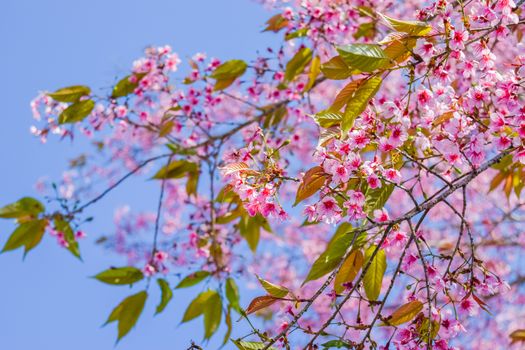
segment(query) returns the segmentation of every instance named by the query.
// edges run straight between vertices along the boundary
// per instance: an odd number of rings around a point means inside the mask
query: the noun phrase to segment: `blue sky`
[[[1,115],[0,140],[0,205],[14,201],[24,195],[35,195],[34,182],[43,175],[58,179],[68,160],[82,151],[82,146],[68,142],[58,142],[52,138],[44,147],[28,133],[32,122],[29,103],[39,90],[52,90],[73,84],[86,84],[96,89],[110,86],[117,77],[122,77],[146,46],[170,44],[183,59],[201,51],[223,59],[254,57],[256,52],[275,42],[275,35],[260,32],[264,22],[271,14],[251,0],[96,0],[84,1],[62,0],[5,0],[0,13],[0,66],[2,70],[0,88]],[[0,255],[0,272],[2,276],[0,290],[0,348],[14,350],[53,349],[57,350],[112,349],[116,338],[116,324],[100,328],[112,308],[130,292],[124,287],[110,287],[87,277],[112,265],[123,263],[119,258],[94,246],[93,241],[102,234],[112,232],[112,208],[126,203],[140,207],[155,203],[156,191],[149,191],[147,185],[141,182],[140,187],[129,185],[135,189],[131,198],[125,187],[116,191],[91,211],[97,220],[86,228],[91,235],[82,245],[83,263],[76,260],[66,251],[58,248],[52,239],[47,239],[23,261],[21,250]],[[201,320],[179,326],[181,316],[191,296],[191,291],[175,294],[175,300],[164,314],[152,317],[158,297],[155,292],[137,327],[116,347],[120,350],[149,349],[185,349],[192,338],[198,342],[202,337]],[[15,224],[3,219],[0,223],[0,245],[4,244]],[[222,334],[217,334],[210,348],[214,348]]]

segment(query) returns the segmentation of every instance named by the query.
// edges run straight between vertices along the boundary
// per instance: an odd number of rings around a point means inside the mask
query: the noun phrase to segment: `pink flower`
[[[456,50],[464,50],[465,46],[465,42],[467,41],[469,36],[467,31],[463,31],[453,30],[450,33],[450,45],[451,49]]]
[[[367,182],[369,186],[371,189],[380,188],[382,184],[378,177],[374,172],[367,177]]]
[[[338,204],[334,198],[326,196],[316,205],[316,210],[319,217],[327,223],[331,224],[339,221],[340,219],[341,210],[338,205]]]
[[[389,216],[387,210],[385,209],[377,209],[373,212],[375,220],[378,222],[386,222],[389,220]]]

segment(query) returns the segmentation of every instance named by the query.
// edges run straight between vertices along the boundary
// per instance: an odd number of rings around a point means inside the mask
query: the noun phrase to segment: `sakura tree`
[[[117,322],[119,340],[133,328],[147,303],[157,303],[157,313],[169,312],[169,303],[181,288],[194,287],[195,295],[184,313],[182,323],[202,317],[204,340],[222,336],[227,349],[519,349],[525,340],[525,275],[523,271],[525,244],[525,201],[520,198],[525,178],[525,11],[524,0],[393,1],[349,0],[264,1],[275,14],[263,27],[283,39],[279,47],[264,48],[250,59],[221,60],[198,53],[184,65],[169,46],[147,49],[110,91],[75,85],[40,94],[30,105],[37,123],[30,131],[44,142],[49,137],[90,140],[94,151],[74,159],[60,181],[38,184],[41,198],[25,197],[0,209],[0,218],[15,219],[16,227],[3,248],[3,252],[23,248],[26,255],[48,234],[78,259],[81,255],[80,241],[91,210],[131,176],[158,183],[158,204],[148,212],[133,212],[126,208],[116,208],[114,235],[100,237],[98,243],[115,254],[116,265],[94,276],[109,285],[133,285],[133,289],[110,313],[106,323]],[[252,285],[261,295],[250,301],[239,298]],[[242,334],[234,328],[239,317],[252,331]],[[161,300],[147,298],[152,287],[161,289]],[[215,335],[222,323],[227,334]],[[194,342],[189,349],[202,349]]]

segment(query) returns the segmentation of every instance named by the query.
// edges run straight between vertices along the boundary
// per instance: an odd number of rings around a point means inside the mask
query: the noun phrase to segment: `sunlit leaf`
[[[352,127],[356,118],[364,111],[367,106],[369,102],[375,95],[379,89],[382,82],[382,79],[379,77],[374,77],[362,82],[347,103],[342,122],[342,132],[345,133],[349,131]]]
[[[365,210],[367,214],[371,215],[374,210],[383,208],[390,197],[395,187],[394,184],[387,183],[383,183],[382,186],[374,189],[368,188],[365,194]]]
[[[171,161],[167,166],[162,167],[153,177],[153,179],[172,179],[181,178],[185,177],[188,173],[197,171],[197,164],[195,163],[184,160]]]
[[[324,76],[329,79],[336,80],[342,80],[346,79],[357,72],[345,63],[341,56],[334,56],[328,61],[322,64],[320,69]]]
[[[346,64],[354,68],[364,72],[372,72],[382,67],[388,63],[389,59],[379,45],[375,44],[351,44],[349,45],[340,46],[336,48],[339,54]]]
[[[239,350],[260,350],[265,349],[266,345],[264,343],[258,342],[246,341],[236,340],[232,340],[232,342],[236,345]],[[268,350],[276,350],[276,348],[274,347],[269,347]]]
[[[315,82],[321,71],[321,63],[320,58],[319,56],[315,56],[312,60],[311,62],[310,69],[308,77],[309,78],[304,90],[306,92],[310,90],[313,86]]]
[[[388,25],[394,30],[407,33],[414,36],[422,36],[427,34],[433,29],[430,25],[424,22],[418,21],[405,21],[392,18],[387,16],[380,13],[377,13],[385,22]]]
[[[363,253],[359,250],[353,250],[342,264],[340,269],[336,275],[334,281],[334,290],[338,293],[342,293],[345,288],[344,284],[348,283],[353,281],[357,275],[363,264],[364,258]]]
[[[272,296],[279,298],[282,298],[286,296],[289,292],[287,288],[274,284],[257,276],[258,279],[263,288]]]
[[[339,112],[329,111],[331,110],[326,110],[324,111],[319,112],[316,114],[311,116],[318,125],[323,128],[329,128],[340,124],[343,119],[343,114]]]
[[[369,300],[373,301],[377,300],[381,291],[382,282],[387,265],[385,250],[379,249],[375,245],[371,245],[365,252],[365,261],[363,266],[367,266],[370,260],[371,261],[368,269],[365,274],[363,278],[363,283],[366,294]],[[372,260],[372,255],[377,248],[377,253]]]
[[[303,72],[305,68],[312,59],[313,54],[311,48],[304,47],[298,51],[286,65],[285,76],[286,81],[293,81],[296,76]]]
[[[407,303],[403,305],[394,311],[390,316],[385,319],[385,324],[392,326],[397,326],[410,321],[414,319],[419,313],[423,308],[423,303],[419,301],[415,300]]]

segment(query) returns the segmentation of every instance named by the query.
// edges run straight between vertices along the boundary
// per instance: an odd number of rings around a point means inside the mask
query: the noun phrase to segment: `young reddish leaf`
[[[386,318],[384,325],[397,326],[410,321],[416,317],[423,308],[423,302],[417,301],[412,301],[405,304],[400,307],[393,312],[390,316]]]
[[[270,31],[277,32],[286,27],[289,22],[280,14],[278,14],[273,16],[266,22],[267,26],[264,30],[265,31]]]
[[[354,80],[349,83],[339,91],[334,100],[331,107],[329,109],[333,111],[340,111],[342,107],[344,107],[353,95],[354,93],[360,86],[363,83],[364,79],[360,79],[358,80]]]
[[[514,331],[508,336],[510,336],[512,343],[519,342],[525,342],[525,329],[519,329]]]
[[[319,166],[315,166],[306,172],[298,188],[295,201],[294,206],[313,195],[322,188],[326,181],[328,176],[324,172],[323,168]]]
[[[264,295],[266,296],[262,296],[254,298],[251,302],[246,310],[246,314],[250,314],[267,307],[270,306],[279,300],[281,299],[270,295]]]
[[[357,275],[363,264],[364,258],[363,253],[359,250],[353,250],[347,258],[343,263],[340,269],[336,275],[334,281],[334,290],[338,293],[343,292],[345,288],[343,284],[353,281]]]

